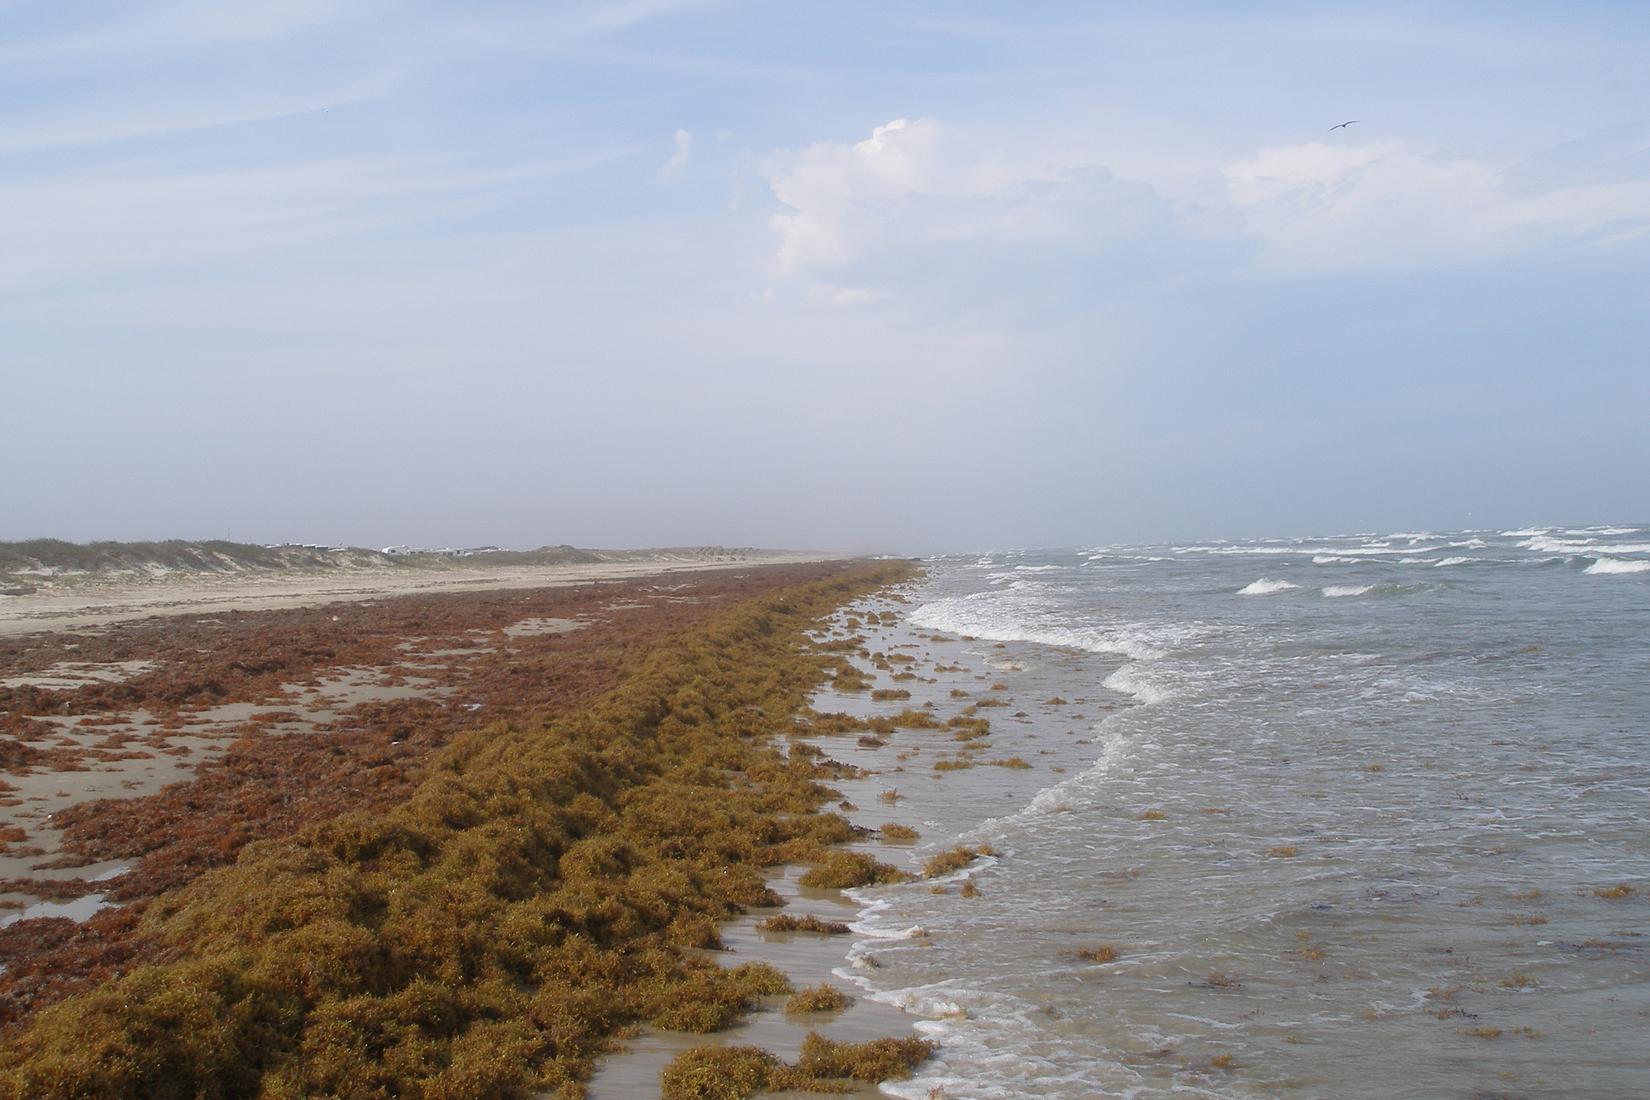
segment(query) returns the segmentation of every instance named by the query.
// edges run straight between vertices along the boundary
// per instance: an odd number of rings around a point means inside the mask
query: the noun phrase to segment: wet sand
[[[1036,792],[1093,759],[1091,743],[1072,732],[1051,739],[1045,725],[1118,705],[1113,701],[1031,701],[1002,690],[997,678],[1020,668],[1001,647],[935,635],[903,622],[909,608],[888,593],[841,610],[815,638],[822,641],[861,633],[866,648],[892,657],[876,668],[863,655],[852,658],[870,686],[864,691],[840,692],[828,686],[813,700],[816,710],[868,717],[922,707],[941,720],[985,702],[978,713],[993,722],[989,738],[959,743],[953,729],[901,729],[867,744],[854,733],[791,738],[858,772],[828,783],[844,797],[839,811],[870,833],[847,847],[920,876],[923,860],[953,846],[984,810],[1021,805]],[[873,891],[806,890],[796,883],[805,867],[785,866],[768,881],[788,903],[783,909],[752,911],[722,928],[729,951],[715,955],[728,967],[758,960],[783,970],[797,990],[827,982],[855,998],[850,1008],[832,1019],[786,1018],[783,997],[771,998],[737,1027],[701,1036],[648,1030],[602,1061],[590,1086],[590,1100],[651,1100],[660,1096],[660,1074],[675,1055],[699,1045],[754,1045],[794,1061],[810,1028],[831,1039],[855,1042],[927,1032],[924,1022],[948,1011],[942,997],[902,998],[899,1006],[867,997],[861,975],[875,972],[878,960],[934,946],[925,930],[875,931],[861,920]],[[775,912],[840,921],[854,926],[849,935],[766,934],[754,925]],[[994,859],[984,859],[965,870],[913,888],[951,895],[954,905],[969,906],[963,882],[988,883]],[[916,840],[889,842],[874,831],[892,823],[914,826],[923,834]],[[1003,768],[990,762],[1021,753],[1030,758],[1021,767]],[[969,760],[968,770],[934,769],[938,760]],[[882,1088],[867,1085],[855,1096],[886,1096]],[[785,1092],[760,1095],[795,1100],[814,1094]],[[876,692],[910,692],[909,698],[872,695]],[[866,618],[867,611],[891,617],[879,623]],[[1033,722],[1022,707],[1035,708],[1041,717]]]
[[[704,1035],[648,1029],[601,1063],[589,1087],[589,1100],[643,1100],[660,1095],[660,1074],[677,1054],[700,1045],[756,1045],[792,1062],[799,1056],[803,1040],[811,1030],[833,1040],[854,1042],[910,1034],[910,1018],[900,1010],[857,996],[843,1013],[788,1015],[783,1011],[785,996],[766,998],[760,1010],[727,1031]],[[719,962],[731,967],[750,962],[765,962],[783,971],[797,989],[829,983],[853,995],[854,990],[832,972],[843,966],[853,935],[760,932],[755,925],[780,912],[796,916],[811,914],[830,921],[852,922],[861,907],[841,891],[802,888],[796,881],[806,868],[792,865],[769,878],[769,886],[788,902],[784,908],[755,909],[720,929],[726,950],[715,954]],[[786,1091],[762,1095],[797,1099],[819,1095]],[[878,1096],[876,1087],[866,1086],[851,1096]]]

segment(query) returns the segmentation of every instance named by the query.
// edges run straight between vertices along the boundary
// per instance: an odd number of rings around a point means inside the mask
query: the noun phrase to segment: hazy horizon
[[[1650,9],[1636,5],[1234,6],[916,4],[813,7],[693,0],[457,5],[304,0],[245,8],[178,0],[164,3],[0,4],[0,328],[1,332],[0,540],[213,538],[383,545],[747,546],[910,552],[1297,534],[1634,523],[1650,514]]]

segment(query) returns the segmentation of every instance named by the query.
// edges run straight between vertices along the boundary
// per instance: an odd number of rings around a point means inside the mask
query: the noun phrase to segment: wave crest
[[[1650,561],[1642,560],[1627,560],[1601,557],[1582,572],[1586,574],[1599,575],[1632,574],[1650,572]]]
[[[1260,578],[1239,590],[1237,594],[1244,595],[1265,595],[1299,588],[1300,586],[1286,580],[1266,578]]]

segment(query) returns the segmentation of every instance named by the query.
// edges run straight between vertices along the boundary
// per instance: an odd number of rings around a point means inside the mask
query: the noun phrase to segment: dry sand
[[[0,596],[0,636],[64,629],[87,629],[145,617],[209,612],[267,610],[410,595],[473,590],[535,588],[620,580],[673,573],[836,560],[845,555],[818,553],[775,553],[719,556],[713,560],[664,559],[550,566],[431,569],[365,569],[319,573],[288,571],[220,575],[178,574],[140,581],[125,577],[40,587],[38,591],[18,596]]]

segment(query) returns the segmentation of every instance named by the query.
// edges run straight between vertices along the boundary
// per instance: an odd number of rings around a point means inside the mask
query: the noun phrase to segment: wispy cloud
[[[1352,145],[1311,143],[1265,149],[1226,167],[1228,189],[1247,230],[1263,243],[1262,263],[1271,271],[1304,273],[1408,268],[1478,261],[1563,246],[1618,243],[1650,234],[1650,176],[1608,182],[1512,189],[1498,168],[1474,158],[1421,155],[1398,141]]]
[[[678,175],[688,164],[692,156],[693,146],[693,135],[685,129],[677,128],[673,135],[673,150],[671,156],[659,167],[658,174],[661,179],[668,180]]]
[[[276,120],[352,106],[384,98],[394,93],[399,81],[388,73],[310,92],[249,92],[218,100],[180,97],[144,103],[89,107],[50,116],[8,119],[0,130],[0,153],[58,149],[144,139]]]
[[[0,237],[11,244],[0,256],[0,288],[32,291],[118,273],[153,272],[210,261],[246,261],[300,249],[317,242],[338,242],[395,227],[422,226],[468,215],[504,200],[524,185],[590,169],[635,152],[626,146],[561,158],[526,160],[494,167],[469,167],[458,159],[360,157],[298,161],[261,168],[214,169],[100,168],[48,179],[0,182]]]
[[[0,62],[8,66],[56,64],[103,55],[121,54],[151,57],[212,47],[269,43],[346,21],[369,18],[385,6],[378,0],[292,0],[248,5],[219,3],[212,0],[181,0],[169,3],[130,6],[120,18],[96,20],[75,30],[46,37],[16,41],[0,50]]]

